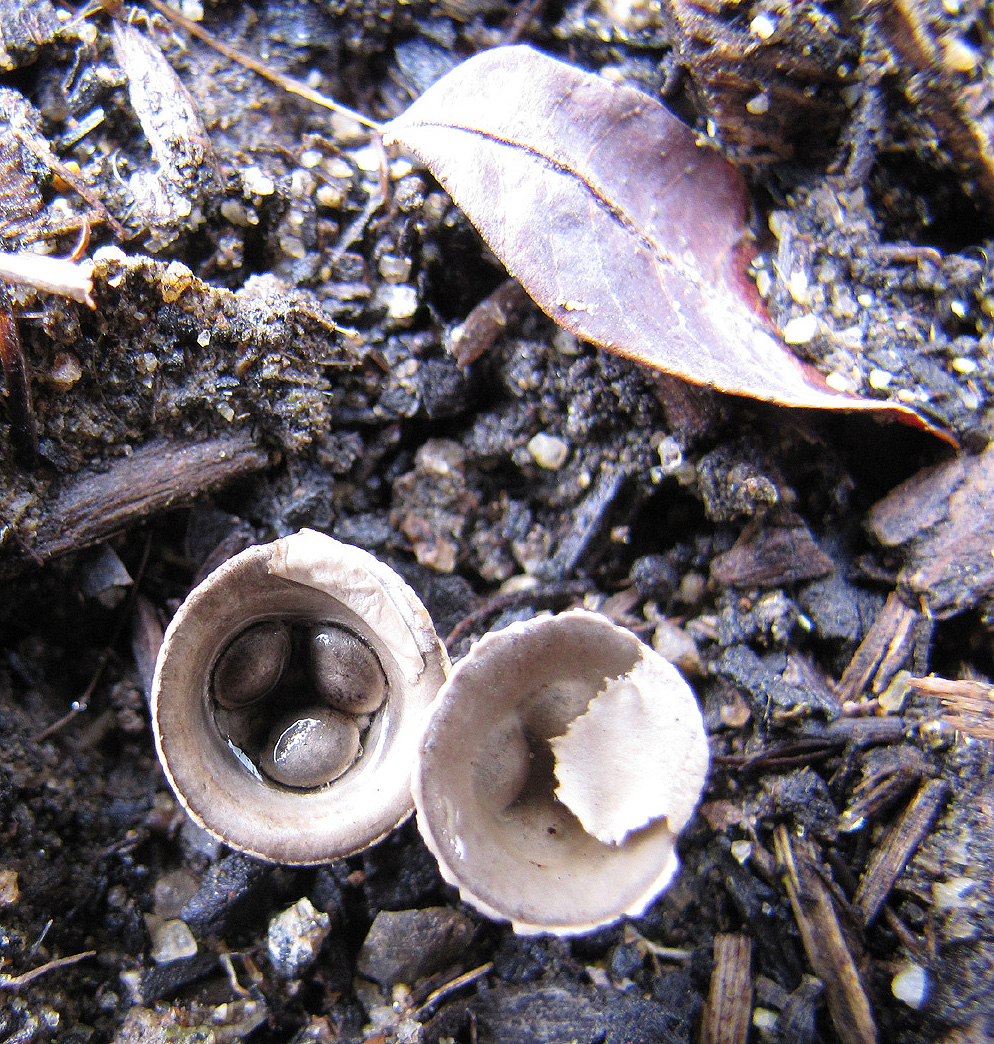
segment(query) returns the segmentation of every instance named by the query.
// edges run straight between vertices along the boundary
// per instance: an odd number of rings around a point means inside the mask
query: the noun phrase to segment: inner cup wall
[[[579,611],[517,624],[482,639],[454,669],[440,695],[425,736],[415,785],[420,820],[453,881],[498,916],[537,928],[592,926],[614,920],[674,872],[673,835],[664,817],[631,834],[621,846],[606,845],[587,833],[572,813],[551,794],[555,781],[524,787],[519,800],[502,809],[485,784],[487,772],[480,767],[488,746],[509,735],[508,720],[517,717],[529,742],[562,733],[571,719],[583,713],[606,679],[629,673],[639,658],[641,645],[633,635],[590,613]]]
[[[410,772],[416,746],[417,730],[400,728],[407,685],[398,664],[383,643],[354,611],[323,591],[268,574],[270,550],[260,545],[230,560],[187,598],[168,629],[157,672],[153,702],[156,738],[164,768],[193,817],[232,846],[278,861],[292,863],[321,862],[340,854],[328,835],[342,834],[341,852],[356,851],[386,834],[411,811]],[[341,778],[315,790],[293,790],[250,773],[235,755],[215,723],[210,687],[213,664],[232,639],[253,623],[275,618],[334,622],[357,634],[373,649],[386,676],[388,695],[364,738],[363,754]]]

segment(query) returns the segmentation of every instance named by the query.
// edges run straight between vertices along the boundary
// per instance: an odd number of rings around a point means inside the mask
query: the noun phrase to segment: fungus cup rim
[[[492,919],[509,921],[519,934],[581,934],[628,916],[638,916],[669,883],[678,867],[674,842],[698,804],[707,774],[709,753],[702,715],[694,694],[675,667],[631,633],[599,614],[580,608],[553,616],[545,614],[484,635],[454,667],[426,713],[424,733],[412,783],[419,829],[448,883],[458,888],[462,899]],[[584,712],[612,678],[623,677],[645,662],[666,681],[674,725],[669,812],[632,831],[620,845],[606,844],[591,836],[559,799],[548,794],[534,815],[520,800],[502,810],[489,797],[497,789],[479,774],[491,756],[499,759],[520,740],[513,719],[531,716],[531,727],[550,740]],[[580,695],[564,698],[548,713],[548,695],[536,718],[535,693],[555,690],[553,673],[536,665],[534,658],[552,650],[563,658],[569,674],[605,656],[596,681],[584,680]]]
[[[385,837],[413,812],[410,778],[425,710],[445,678],[450,662],[423,604],[399,574],[367,552],[306,528],[291,536],[245,549],[215,570],[190,592],[166,629],[153,678],[151,710],[156,749],[168,782],[191,819],[224,843],[259,858],[288,865],[314,865],[360,851]],[[233,637],[255,622],[275,617],[298,623],[332,622],[351,630],[374,651],[389,681],[385,705],[375,712],[358,759],[341,777],[313,790],[294,790],[252,773],[216,724],[209,689],[214,663]]]

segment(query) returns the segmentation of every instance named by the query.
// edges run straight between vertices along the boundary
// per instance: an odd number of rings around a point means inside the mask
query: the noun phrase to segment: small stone
[[[359,954],[357,968],[362,975],[384,985],[392,985],[402,982],[410,984],[445,967],[464,953],[475,932],[473,922],[457,911],[444,907],[381,912],[376,917]]]
[[[744,865],[752,857],[753,846],[751,841],[743,840],[737,840],[731,844],[731,853],[738,863]]]
[[[356,150],[352,154],[352,158],[358,168],[362,171],[369,173],[378,173],[380,169],[382,161],[382,149],[372,145],[368,144]]]
[[[840,392],[851,392],[853,389],[850,380],[843,374],[836,372],[829,372],[825,378],[826,383],[834,390]]]
[[[329,209],[335,209],[342,205],[348,194],[348,183],[341,180],[320,185],[316,190],[315,198],[318,205]]]
[[[303,898],[270,921],[267,939],[267,948],[270,961],[275,971],[286,979],[296,979],[314,961],[331,928],[329,915],[316,909],[307,897]]]
[[[766,92],[762,92],[749,99],[746,104],[746,108],[749,113],[753,115],[759,115],[764,114],[769,110],[770,102],[769,96]]]
[[[171,303],[176,301],[192,283],[194,278],[193,273],[187,266],[177,261],[171,261],[168,265],[162,278],[160,286],[160,291],[164,302]]]
[[[384,254],[378,262],[378,270],[383,279],[389,283],[396,284],[404,283],[410,276],[412,269],[412,263],[410,258],[391,254]]]
[[[917,964],[910,964],[894,976],[891,985],[892,993],[896,998],[915,1010],[920,1009],[927,998],[929,985],[926,969]]]
[[[659,619],[653,635],[652,646],[665,659],[679,667],[684,673],[697,674],[704,673],[698,649],[693,637],[681,627],[665,619]]]
[[[258,166],[253,165],[246,168],[243,172],[243,186],[246,193],[259,196],[266,196],[274,194],[276,187],[274,180],[263,172]]]
[[[868,382],[871,388],[875,390],[883,390],[887,388],[893,380],[893,374],[879,368],[873,368],[868,375]]]
[[[782,333],[783,339],[787,344],[798,345],[810,342],[818,332],[819,323],[816,315],[810,313],[790,319],[784,327]]]
[[[760,13],[754,17],[750,23],[750,31],[761,40],[767,40],[773,35],[777,27],[774,20],[764,13]]]
[[[61,352],[56,357],[53,365],[48,374],[48,379],[61,391],[67,390],[80,380],[82,376],[82,368],[77,358],[70,353]]]
[[[547,433],[539,432],[528,442],[528,449],[536,463],[542,467],[551,470],[556,470],[562,466],[569,454],[569,444],[562,438]]]
[[[151,957],[156,964],[163,964],[194,956],[197,952],[197,942],[186,923],[178,918],[161,923],[151,931]]]
[[[177,917],[190,899],[197,893],[200,883],[190,871],[183,869],[177,869],[164,874],[156,881],[153,892],[155,915],[166,920]]]
[[[378,296],[382,303],[386,308],[388,317],[398,323],[405,323],[413,318],[419,307],[419,295],[416,287],[406,283],[398,283],[394,284],[386,283],[380,289]]]
[[[766,1037],[772,1037],[780,1017],[776,1012],[770,1009],[761,1007],[757,1007],[753,1009],[752,1019],[752,1023],[763,1036],[762,1039],[766,1039]]]
[[[9,869],[0,870],[0,908],[12,907],[18,902],[19,894],[18,875],[16,871]]]

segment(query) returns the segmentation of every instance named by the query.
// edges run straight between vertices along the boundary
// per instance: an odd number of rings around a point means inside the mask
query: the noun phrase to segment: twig
[[[785,826],[780,826],[775,836],[778,857],[785,870],[784,882],[808,960],[814,972],[824,984],[829,1011],[837,1034],[844,1044],[876,1044],[878,1037],[874,1017],[853,956],[843,935],[830,890],[821,878],[812,841],[804,837],[792,837]]]
[[[488,974],[493,969],[493,962],[488,962],[483,965],[461,974],[430,993],[423,1003],[414,1011],[412,1017],[418,1020],[439,1002],[452,993]]]
[[[875,918],[899,876],[931,828],[941,807],[949,795],[949,784],[944,780],[930,780],[922,786],[908,808],[887,834],[875,851],[853,899],[853,905],[861,914],[864,924],[869,925]]]
[[[149,4],[167,18],[222,54],[289,92],[330,110],[348,117],[378,133],[382,131],[382,124],[323,95],[302,82],[271,69],[263,63],[229,46],[161,0],[148,0]]]
[[[96,955],[97,950],[89,950],[77,954],[51,960],[32,970],[17,976],[13,976],[5,974],[0,974],[0,989],[17,989],[30,983],[48,972],[76,964],[82,960]]]
[[[34,548],[42,558],[47,559],[97,543],[148,515],[187,501],[206,490],[268,466],[269,456],[246,430],[207,440],[161,440],[147,444],[128,457],[115,459],[107,471],[88,473],[74,477],[46,507],[46,519],[38,526]]]

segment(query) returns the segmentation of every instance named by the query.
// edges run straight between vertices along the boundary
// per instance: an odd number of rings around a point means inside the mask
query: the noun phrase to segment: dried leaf
[[[656,369],[727,392],[792,406],[879,411],[927,427],[911,408],[834,392],[813,368],[797,359],[778,338],[744,269],[747,193],[741,174],[713,150],[697,146],[693,132],[649,96],[549,58],[523,45],[485,50],[448,73],[384,129],[384,141],[400,143],[420,158],[467,214],[505,265],[549,316],[576,335]]]

